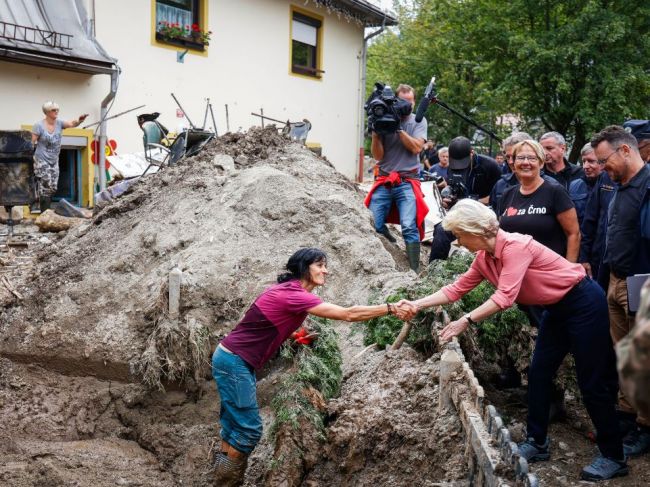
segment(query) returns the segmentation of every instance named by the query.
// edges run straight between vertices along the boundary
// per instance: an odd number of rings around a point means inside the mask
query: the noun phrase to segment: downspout
[[[384,19],[380,28],[365,37],[363,43],[361,57],[360,103],[359,114],[359,160],[357,182],[362,182],[364,174],[363,173],[364,158],[365,154],[364,147],[364,138],[365,126],[364,122],[365,118],[365,112],[364,107],[366,95],[365,89],[366,81],[367,44],[370,39],[380,34],[385,30],[386,16],[384,16]]]
[[[106,156],[105,149],[107,136],[106,133],[106,119],[108,112],[108,107],[110,103],[114,98],[117,92],[118,79],[120,71],[118,66],[114,64],[114,69],[111,73],[111,77],[110,90],[106,97],[102,100],[100,108],[100,115],[99,138],[97,148],[99,153],[98,168],[99,173],[98,177],[99,185],[99,190],[102,191],[106,189]]]

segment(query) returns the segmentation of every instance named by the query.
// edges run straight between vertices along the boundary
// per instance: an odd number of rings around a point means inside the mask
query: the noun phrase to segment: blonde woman
[[[536,240],[572,262],[577,262],[580,242],[580,233],[577,213],[574,204],[565,188],[550,178],[543,178],[542,174],[545,158],[544,150],[540,144],[533,140],[525,140],[515,145],[513,149],[514,164],[512,169],[520,183],[505,190],[499,202],[498,211],[501,228],[506,231],[530,235]]]
[[[485,279],[497,288],[488,300],[442,330],[441,339],[446,341],[462,333],[470,326],[517,303],[544,306],[546,312],[540,325],[529,373],[527,440],[519,444],[520,454],[530,462],[549,460],[548,422],[552,379],[567,353],[571,352],[575,359],[578,381],[584,403],[597,431],[597,441],[601,454],[582,470],[581,477],[586,480],[601,480],[628,474],[615,409],[617,382],[614,352],[610,336],[605,295],[601,288],[587,276],[582,265],[570,262],[529,236],[501,230],[494,211],[476,201],[464,198],[453,207],[442,222],[444,229],[453,233],[461,245],[477,255],[470,269],[455,282],[424,298],[411,302],[398,303],[398,306],[411,306],[411,315],[423,308],[447,304],[458,300]]]
[[[84,114],[72,121],[64,121],[58,118],[59,110],[59,105],[52,101],[47,101],[42,106],[42,110],[46,117],[35,123],[32,128],[32,143],[35,147],[34,160],[34,170],[40,201],[40,210],[44,211],[49,208],[52,196],[57,191],[59,174],[59,156],[61,148],[62,130],[68,128],[79,126],[89,114]]]

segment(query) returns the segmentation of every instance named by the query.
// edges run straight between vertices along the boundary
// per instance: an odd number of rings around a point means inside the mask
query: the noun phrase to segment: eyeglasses
[[[518,162],[523,162],[525,161],[534,162],[538,160],[537,156],[516,156],[515,159]]]
[[[601,165],[605,165],[611,156],[618,152],[618,151],[620,148],[621,147],[617,148],[609,154],[606,158],[602,159],[600,159],[596,162]]]
[[[50,112],[59,112],[59,109],[57,108],[53,109],[51,109]]]

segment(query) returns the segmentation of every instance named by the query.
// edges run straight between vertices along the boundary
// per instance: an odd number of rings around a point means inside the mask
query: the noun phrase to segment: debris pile
[[[291,252],[303,246],[317,246],[328,252],[330,275],[327,286],[320,291],[324,299],[343,305],[366,303],[371,293],[413,281],[406,261],[393,258],[391,245],[376,235],[358,189],[322,159],[268,127],[243,134],[228,134],[208,144],[201,153],[135,183],[120,197],[97,209],[94,218],[38,244],[33,269],[14,280],[13,288],[23,296],[0,307],[0,413],[4,419],[0,431],[0,483],[15,485],[74,483],[102,485],[207,485],[208,452],[217,434],[218,399],[207,358],[218,339],[231,329],[253,298],[272,282]],[[285,371],[278,363],[259,384],[259,399],[267,431],[272,419],[270,403]],[[251,460],[248,475],[250,485],[262,485],[272,464],[274,447],[265,439]],[[166,299],[168,275],[176,267],[182,271],[181,299],[178,318],[169,316]],[[352,336],[340,333],[345,362],[362,347],[360,335]]]

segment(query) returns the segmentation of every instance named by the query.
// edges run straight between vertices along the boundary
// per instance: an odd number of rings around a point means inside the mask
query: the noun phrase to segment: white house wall
[[[342,173],[351,178],[356,175],[358,155],[359,57],[363,35],[362,26],[331,14],[311,2],[279,0],[210,0],[208,8],[209,29],[213,31],[207,57],[188,52],[182,64],[177,62],[175,50],[152,46],[151,0],[95,0],[97,38],[110,55],[117,58],[122,71],[111,115],[144,104],[145,108],[110,121],[108,127],[109,138],[117,141],[117,153],[141,150],[142,138],[134,113],[159,111],[162,123],[172,130],[177,127],[176,106],[169,93],[175,94],[194,123],[202,124],[206,96],[212,101],[219,133],[226,132],[225,104],[228,105],[230,131],[236,131],[260,124],[259,118],[250,115],[263,107],[265,115],[282,120],[298,121],[307,118],[314,124],[307,140],[322,144],[324,154]],[[80,113],[90,113],[89,122],[98,120],[100,103],[109,91],[109,75],[92,76],[57,70],[4,62],[0,62],[0,96],[3,108],[0,129],[18,128],[21,124],[32,123],[42,117],[40,107],[43,101],[53,99],[61,105],[61,116],[65,119],[74,118]],[[290,51],[290,8],[291,4],[324,17],[322,37],[322,81],[289,75]]]

